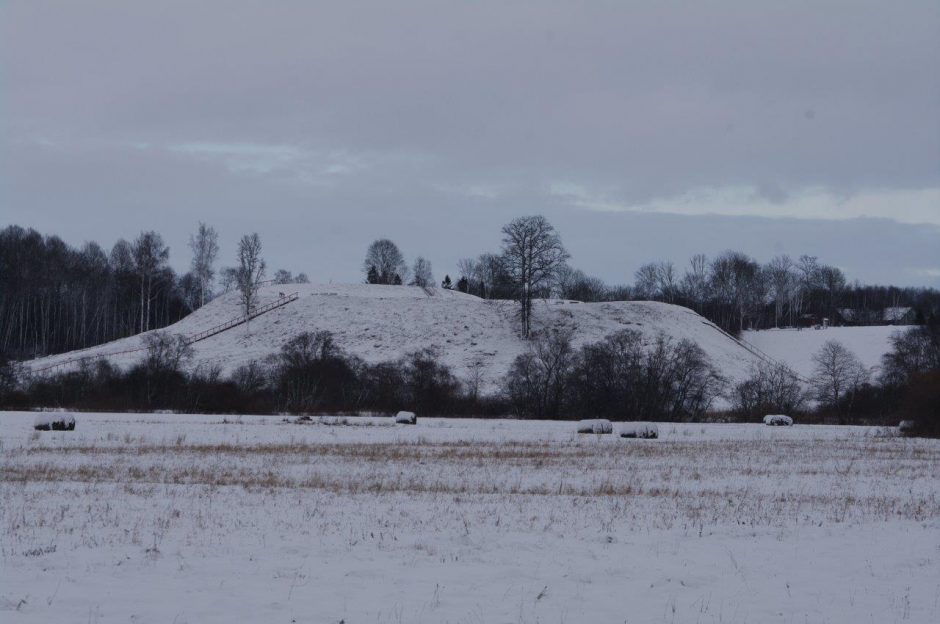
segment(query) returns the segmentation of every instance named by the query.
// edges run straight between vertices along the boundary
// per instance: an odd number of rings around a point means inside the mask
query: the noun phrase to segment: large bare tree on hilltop
[[[240,294],[240,301],[244,308],[245,316],[249,316],[256,303],[258,290],[265,273],[266,265],[261,256],[262,243],[258,233],[252,234],[243,236],[238,245],[238,265],[235,270],[235,281]]]
[[[554,227],[541,215],[517,218],[503,227],[502,231],[504,235],[502,252],[504,267],[516,289],[516,298],[520,304],[520,315],[523,336],[529,337],[531,328],[532,300],[541,292],[550,287],[558,271],[569,257]]]
[[[372,242],[367,251],[362,270],[367,274],[367,283],[373,284],[398,285],[403,284],[407,277],[407,267],[402,254],[396,244],[388,239],[379,239]]]

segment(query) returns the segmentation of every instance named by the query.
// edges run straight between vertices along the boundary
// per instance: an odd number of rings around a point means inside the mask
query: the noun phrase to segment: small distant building
[[[817,326],[820,324],[818,316],[814,314],[808,313],[804,313],[799,316],[798,321],[798,326],[808,328]]]
[[[889,307],[884,309],[882,317],[883,323],[887,325],[911,325],[916,324],[916,311],[911,307]]]
[[[835,316],[837,324],[849,326],[894,325],[909,325],[916,324],[917,313],[913,307],[888,307],[882,310],[875,310],[846,308],[838,309]]]
[[[835,315],[838,324],[846,326],[853,326],[859,324],[858,320],[859,316],[857,310],[850,308],[842,308],[837,310]]]

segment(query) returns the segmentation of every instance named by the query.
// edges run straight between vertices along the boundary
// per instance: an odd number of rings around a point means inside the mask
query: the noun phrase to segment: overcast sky
[[[572,255],[572,264],[613,283],[632,282],[635,269],[645,261],[669,259],[682,266],[693,253],[740,249],[764,261],[778,253],[816,255],[863,282],[940,286],[940,1],[628,2],[469,1],[387,2],[241,1],[61,2],[0,0],[0,225],[28,225],[78,244],[94,239],[107,247],[144,229],[158,229],[170,245],[174,267],[185,270],[189,257],[186,241],[201,219],[221,231],[222,263],[232,264],[237,237],[258,230],[270,267],[307,272],[313,281],[358,281],[364,249],[376,236],[395,239],[409,260],[420,254],[431,259],[438,279],[453,271],[458,258],[498,249],[501,224],[524,214],[543,213],[555,224]]]

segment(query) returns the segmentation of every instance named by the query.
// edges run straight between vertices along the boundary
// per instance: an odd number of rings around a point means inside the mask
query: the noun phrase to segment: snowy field
[[[421,419],[416,426],[395,426],[383,418],[323,418],[308,424],[283,423],[281,418],[139,414],[80,414],[75,432],[32,432],[33,413],[0,413],[0,553],[0,622],[298,622],[391,623],[816,622],[940,622],[940,442],[899,438],[877,428],[739,425],[660,425],[660,440],[625,440],[615,436],[574,435],[575,423]]]
[[[896,333],[906,331],[911,328],[900,326],[869,326],[864,327],[832,327],[818,330],[810,329],[778,329],[744,332],[743,337],[746,342],[752,344],[775,360],[785,363],[800,375],[811,379],[815,367],[812,358],[822,347],[825,342],[833,340],[841,343],[851,351],[876,375],[880,369],[882,356],[891,350],[890,338]]]

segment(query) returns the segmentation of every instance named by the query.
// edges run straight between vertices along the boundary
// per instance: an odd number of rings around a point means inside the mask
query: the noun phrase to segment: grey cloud
[[[199,218],[217,223],[231,238],[248,229],[264,230],[280,264],[347,280],[369,236],[388,235],[441,250],[436,264],[453,263],[455,234],[469,254],[496,243],[499,224],[521,213],[552,213],[585,268],[615,280],[630,275],[642,253],[655,256],[657,239],[668,256],[721,247],[815,251],[864,280],[938,283],[929,271],[940,264],[937,229],[869,221],[813,222],[722,217],[592,214],[551,189],[564,181],[623,204],[650,202],[704,188],[750,188],[778,207],[808,188],[838,194],[940,189],[940,6],[935,2],[589,2],[240,2],[77,3],[31,0],[5,2],[0,10],[0,187],[3,221],[31,224],[75,238],[131,236],[142,227],[160,228],[183,256],[185,236]],[[878,260],[855,253],[859,247],[879,249]],[[594,239],[612,247],[601,254]]]

